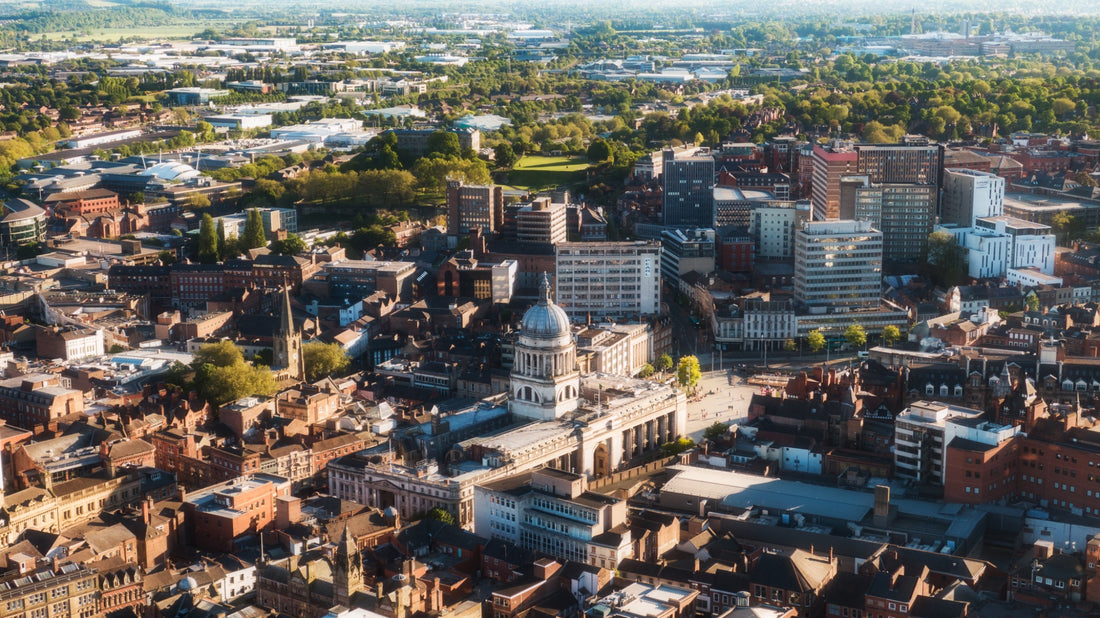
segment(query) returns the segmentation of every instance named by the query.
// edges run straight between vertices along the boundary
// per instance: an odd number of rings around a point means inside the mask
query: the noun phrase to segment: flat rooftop
[[[797,513],[826,520],[861,523],[874,511],[874,493],[847,490],[749,474],[733,470],[725,470],[673,464],[666,469],[675,474],[660,491],[682,495],[698,496],[734,509],[750,510],[757,507],[775,511]],[[967,539],[976,527],[981,526],[984,512],[953,503],[936,503],[910,499],[891,499],[891,505],[898,507],[898,517],[890,529],[945,536],[950,539]]]
[[[1004,204],[1006,208],[1015,208],[1037,212],[1092,209],[1100,208],[1100,204],[1046,195],[1023,193],[1005,193]]]

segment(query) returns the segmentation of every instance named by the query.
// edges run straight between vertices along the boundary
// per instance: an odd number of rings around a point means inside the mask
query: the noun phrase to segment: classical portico
[[[590,410],[588,426],[581,431],[581,467],[577,471],[594,478],[608,475],[659,449],[662,444],[675,440],[686,425],[686,402],[683,394],[669,387],[639,380],[619,378],[602,374],[593,374],[582,377],[582,391],[588,393],[594,386],[601,389],[604,396],[594,410]],[[614,391],[614,395],[607,398],[608,391]]]

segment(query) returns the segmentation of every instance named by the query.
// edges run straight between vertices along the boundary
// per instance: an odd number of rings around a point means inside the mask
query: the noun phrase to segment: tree
[[[966,253],[951,233],[942,230],[933,232],[929,235],[926,251],[926,257],[923,262],[924,274],[936,284],[947,287],[959,284],[967,275]]]
[[[187,209],[194,210],[201,210],[210,207],[211,203],[210,199],[206,195],[200,194],[193,194],[186,199]]]
[[[267,240],[263,225],[262,216],[258,209],[252,208],[248,213],[244,231],[239,240],[240,247],[245,250],[263,247],[267,245]]]
[[[728,435],[730,424],[717,421],[716,422],[704,430],[703,437],[707,440],[712,442],[723,438]]]
[[[194,386],[203,397],[218,405],[248,396],[270,396],[278,389],[274,376],[268,367],[251,365],[245,362],[239,349],[231,341],[222,341],[212,344],[205,344],[195,352],[192,366],[195,375]]]
[[[601,163],[607,161],[611,156],[611,149],[609,145],[605,140],[599,138],[592,141],[587,150],[587,156],[588,160],[594,163]]]
[[[1078,222],[1078,218],[1064,211],[1060,211],[1053,216],[1051,220],[1053,229],[1059,240],[1063,245],[1067,244],[1077,236],[1082,229]]]
[[[662,457],[671,457],[677,455],[693,448],[695,445],[694,441],[689,438],[682,437],[677,440],[669,442],[661,445]]]
[[[787,339],[784,343],[784,350],[789,352],[793,352],[798,350],[798,346],[797,342],[793,339]]]
[[[208,364],[217,367],[225,367],[244,362],[243,355],[240,350],[230,341],[226,340],[200,346],[193,355],[192,368],[197,368]]]
[[[453,526],[457,524],[456,520],[453,514],[442,507],[432,507],[426,514],[425,518],[435,520],[445,524]]]
[[[283,255],[295,255],[302,252],[306,249],[306,243],[296,234],[289,233],[285,239],[273,241],[270,246],[271,252]]]
[[[511,168],[516,162],[518,158],[511,144],[507,142],[502,142],[494,147],[494,151],[495,161],[498,166],[502,168]]]
[[[1030,291],[1025,298],[1025,304],[1028,311],[1035,312],[1039,311],[1040,307],[1040,301],[1038,297],[1034,291]]]
[[[80,110],[70,105],[64,105],[59,110],[59,120],[66,122],[71,122],[80,118],[81,114]]]
[[[688,355],[680,358],[677,368],[677,380],[681,386],[692,388],[697,384],[701,376],[701,371],[698,359],[692,355]]]
[[[821,330],[819,329],[814,329],[807,334],[806,339],[806,343],[812,353],[817,353],[824,349],[827,342]]]
[[[431,156],[435,155],[447,157],[460,157],[462,153],[458,135],[451,131],[435,131],[427,138],[426,145],[426,156]]]
[[[21,260],[32,259],[38,255],[42,247],[36,242],[32,242],[23,245],[19,245],[16,250],[16,259]]]
[[[846,330],[844,336],[848,343],[852,346],[858,348],[863,347],[866,343],[866,333],[863,327],[858,324],[851,324]]]
[[[655,372],[653,365],[647,362],[638,373],[638,377],[643,378],[648,378],[652,376]]]
[[[1061,117],[1076,110],[1076,102],[1070,98],[1060,97],[1051,100],[1051,108],[1056,116]]]
[[[225,229],[223,220],[220,217],[217,222],[216,232],[217,246],[217,254],[219,260],[225,260],[227,256]]]
[[[894,325],[888,325],[884,327],[882,337],[885,344],[889,346],[900,340],[901,336],[900,329]]]
[[[655,369],[658,371],[662,372],[670,370],[673,366],[673,361],[670,355],[666,353],[659,356],[656,360]]]
[[[256,180],[252,193],[255,198],[271,204],[276,204],[282,199],[285,194],[286,190],[282,183],[269,179],[261,178]]]
[[[317,379],[344,371],[350,365],[350,360],[342,347],[335,343],[328,344],[319,342],[310,342],[302,345],[302,352],[307,378],[312,381]]]
[[[1090,187],[1096,187],[1098,183],[1096,181],[1087,171],[1081,170],[1074,175],[1074,180],[1080,185]],[[1057,213],[1061,215],[1065,213]]]
[[[200,223],[199,236],[198,257],[199,261],[205,264],[212,264],[218,262],[218,241],[214,222],[212,218],[209,214],[204,214],[201,219]]]
[[[161,250],[158,254],[158,260],[165,266],[169,266],[177,262],[177,257],[175,253],[171,251],[165,250]]]

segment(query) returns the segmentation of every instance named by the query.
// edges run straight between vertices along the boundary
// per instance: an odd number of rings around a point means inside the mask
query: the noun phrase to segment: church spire
[[[284,283],[281,302],[281,313],[278,326],[273,334],[273,367],[278,369],[285,370],[285,374],[288,378],[301,381],[305,379],[304,356],[301,349],[302,345],[301,333],[294,325],[292,308],[290,302],[289,285]]]
[[[277,334],[284,336],[293,336],[297,334],[297,330],[294,326],[289,291],[289,285],[284,284],[282,298],[282,310]]]
[[[336,602],[350,608],[352,596],[363,588],[362,557],[357,544],[350,531],[350,520],[345,523],[341,539],[337,546],[333,562],[333,582]]]

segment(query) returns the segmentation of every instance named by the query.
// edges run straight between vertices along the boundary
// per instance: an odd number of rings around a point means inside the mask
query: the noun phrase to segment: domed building
[[[328,463],[329,489],[337,497],[396,509],[402,518],[411,518],[437,507],[451,512],[462,527],[475,525],[475,487],[511,476],[549,467],[574,479],[607,477],[625,468],[643,464],[665,444],[684,434],[687,428],[686,395],[678,389],[665,383],[596,371],[578,362],[578,351],[568,313],[552,300],[549,279],[544,277],[538,302],[524,313],[514,348],[514,361],[507,392],[494,395],[423,425],[423,431],[435,441],[449,441],[446,457],[418,462],[415,467],[370,461],[364,457],[348,456]],[[501,431],[496,427],[479,435],[447,435],[451,427],[471,428],[510,415],[514,422]],[[515,519],[497,521],[500,526],[516,531]],[[486,536],[499,536],[501,528],[488,527]],[[495,503],[496,518],[508,515]]]
[[[541,284],[539,302],[526,312],[522,320],[520,333],[515,345],[515,360],[511,376],[511,411],[515,416],[529,420],[546,421],[559,419],[565,414],[577,410],[579,404],[580,374],[577,367],[576,352],[568,316],[551,298],[548,277]]]

